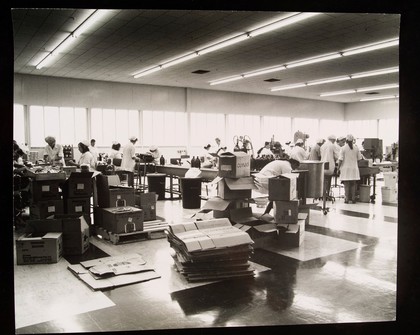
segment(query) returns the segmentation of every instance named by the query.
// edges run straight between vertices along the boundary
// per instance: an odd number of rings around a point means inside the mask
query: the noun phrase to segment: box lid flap
[[[237,157],[250,156],[250,155],[242,151],[235,151],[233,152],[224,152],[220,154],[219,153],[219,157]]]
[[[242,178],[224,178],[224,180],[229,188],[229,189],[234,190],[238,190],[253,189],[254,187],[253,177],[244,177]]]
[[[202,209],[219,210],[221,211],[226,210],[231,202],[223,199],[219,197],[215,197],[208,199],[203,206]]]

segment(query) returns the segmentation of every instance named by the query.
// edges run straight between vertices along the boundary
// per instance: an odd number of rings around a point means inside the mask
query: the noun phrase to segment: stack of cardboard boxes
[[[30,218],[27,222],[24,235],[20,236],[16,241],[17,265],[32,264],[55,263],[64,255],[81,255],[89,249],[90,197],[92,192],[91,181],[92,174],[86,174],[79,177],[77,173],[66,181],[66,174],[62,172],[33,175],[31,184],[32,196],[32,202],[30,206]],[[59,191],[61,187],[63,194]]]
[[[217,196],[208,200],[201,209],[205,211],[213,211],[214,218],[231,218],[231,211],[248,207],[248,202],[252,195],[253,183],[252,177],[250,175],[250,156],[243,152],[237,152],[231,153],[227,152],[219,155],[219,167],[218,176],[214,179],[212,183],[217,186]]]
[[[135,207],[135,192],[133,187],[125,186],[121,185],[118,175],[105,175],[99,174],[96,178],[97,205],[94,209],[94,222],[95,226],[100,227],[106,231],[115,234],[131,233],[143,230],[144,213],[142,209]]]
[[[281,245],[295,247],[300,246],[304,238],[306,214],[299,214],[299,203],[297,191],[297,181],[298,175],[293,173],[288,173],[269,179],[269,200],[273,201],[274,213],[274,221],[276,224],[278,231],[278,238]]]

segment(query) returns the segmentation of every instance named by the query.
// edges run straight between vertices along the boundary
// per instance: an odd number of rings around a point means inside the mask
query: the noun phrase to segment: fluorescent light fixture
[[[384,85],[372,87],[369,87],[356,89],[357,92],[364,92],[376,90],[382,90],[394,88],[398,88],[399,86],[399,84],[391,84],[389,85]]]
[[[350,75],[352,79],[362,78],[364,77],[380,75],[385,74],[394,73],[399,71],[399,68],[397,67],[392,67],[394,68],[389,68],[385,69],[372,71],[354,74]]]
[[[283,86],[271,88],[272,93],[274,91],[276,91],[285,90],[297,88],[304,87],[308,85],[305,83],[300,83],[302,84],[297,84],[293,85]]]
[[[221,42],[202,49],[197,51],[198,55],[203,55],[211,52],[240,42],[248,38],[249,38],[249,34],[244,34],[237,36]]]
[[[269,32],[286,26],[306,19],[314,16],[319,14],[321,13],[297,13],[287,17],[275,22],[268,24],[256,29],[252,30],[249,34],[250,37],[253,37]]]
[[[376,97],[364,98],[360,99],[359,101],[363,102],[364,101],[370,101],[379,100],[399,98],[399,95],[389,95],[387,96]]]
[[[355,89],[351,89],[349,90],[337,91],[333,92],[323,93],[320,94],[321,97],[332,96],[344,94],[347,94],[356,93],[356,91]]]
[[[210,81],[210,85],[215,85],[229,82],[234,81],[245,78],[241,75],[237,76],[236,76],[224,79],[218,80],[211,82]]]
[[[286,68],[283,64],[282,66],[278,66],[270,68],[260,70],[252,72],[244,73],[242,77],[247,78],[264,74],[285,70]]]
[[[338,91],[322,93],[320,95],[321,97],[338,95],[347,94],[352,94],[356,93],[372,91],[389,89],[393,88],[397,88],[400,86],[397,84],[388,84],[390,85],[385,85],[370,87],[353,89]]]
[[[325,79],[311,81],[307,82],[308,87],[309,86],[318,85],[322,84],[335,82],[347,80],[350,80],[351,78],[351,77],[347,75],[345,76],[337,77],[333,78],[329,78]]]
[[[187,61],[198,56],[199,55],[195,52],[190,54],[189,54],[175,59],[161,64],[162,69],[163,68],[166,68],[180,63],[186,61]]]
[[[352,55],[366,52],[380,49],[389,47],[394,46],[399,44],[399,40],[398,38],[394,38],[394,39],[387,40],[366,45],[353,48],[343,51],[342,54],[344,56],[348,56]]]
[[[40,69],[51,63],[55,56],[67,49],[68,49],[71,44],[76,40],[76,38],[82,34],[92,26],[99,19],[103,17],[106,11],[100,10],[95,10],[92,14],[79,25],[72,33],[68,34],[66,38],[61,42],[36,65],[36,69]]]
[[[310,58],[289,63],[285,64],[286,68],[292,68],[305,65],[321,62],[325,61],[342,57],[342,53],[333,53],[335,54],[331,54],[320,56]]]
[[[134,78],[138,78],[149,74],[153,73],[162,69],[163,68],[159,65],[160,66],[156,66],[152,68],[150,68],[144,71],[138,73],[134,75]]]

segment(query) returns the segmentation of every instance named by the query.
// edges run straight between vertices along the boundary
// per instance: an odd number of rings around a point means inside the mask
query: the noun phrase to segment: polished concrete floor
[[[90,255],[120,255],[126,253],[139,253],[161,276],[157,279],[104,291],[92,291],[67,270],[67,265],[78,260],[63,258],[56,264],[14,267],[15,281],[15,326],[17,334],[170,330],[191,330],[185,333],[202,333],[206,330],[223,332],[224,327],[246,327],[246,333],[271,329],[276,326],[286,330],[291,325],[329,325],[393,323],[397,318],[397,269],[398,207],[397,202],[382,205],[381,190],[382,181],[378,181],[376,203],[345,204],[339,195],[343,193],[343,189],[335,189],[336,202],[326,202],[330,212],[326,214],[319,208],[310,211],[310,224],[306,226],[305,240],[299,248],[274,248],[256,249],[250,260],[257,272],[254,278],[197,283],[189,283],[175,270],[168,241],[164,238],[114,245],[97,237],[91,237]],[[157,213],[170,223],[188,220],[198,210],[184,209],[180,200],[158,201]],[[264,209],[252,206],[254,212],[260,212]]]

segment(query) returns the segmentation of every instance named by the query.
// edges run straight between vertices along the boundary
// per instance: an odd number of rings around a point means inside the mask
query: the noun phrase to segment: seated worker
[[[216,137],[215,139],[216,145],[216,150],[215,152],[217,155],[226,151],[227,147],[221,144],[221,142],[220,138]]]
[[[111,150],[108,156],[108,159],[111,159],[111,163],[114,158],[121,159],[122,157],[122,153],[120,152],[121,144],[117,142],[113,142],[111,148]]]
[[[258,157],[269,156],[274,156],[274,155],[270,148],[270,142],[265,141],[264,147],[260,148],[257,152],[257,159]]]
[[[90,153],[89,148],[89,143],[88,141],[78,142],[78,148],[81,154],[82,154],[77,163],[73,160],[68,161],[68,165],[75,166],[79,168],[80,168],[82,164],[89,165],[89,170],[95,170],[96,165],[95,162],[93,155]]]
[[[44,153],[43,157],[45,162],[47,163],[56,164],[61,164],[65,166],[64,156],[63,151],[63,149],[61,145],[56,143],[56,138],[52,136],[48,136],[45,138],[45,142],[49,144],[44,148]]]
[[[201,167],[206,168],[213,168],[216,162],[216,157],[214,156],[210,153],[211,145],[209,144],[205,146],[204,147],[205,151],[204,156],[204,162],[202,162]]]
[[[298,168],[300,164],[298,160],[292,159],[287,160],[276,160],[272,161],[266,165],[257,173],[253,175],[255,185],[260,193],[268,194],[268,188],[269,178],[278,176],[285,173],[290,173]],[[268,204],[264,214],[268,214],[271,210],[273,206],[273,202],[271,200]]]
[[[321,146],[324,144],[325,140],[321,138],[319,139],[317,139],[315,146],[311,149],[309,157],[309,160],[320,161],[321,159]]]

